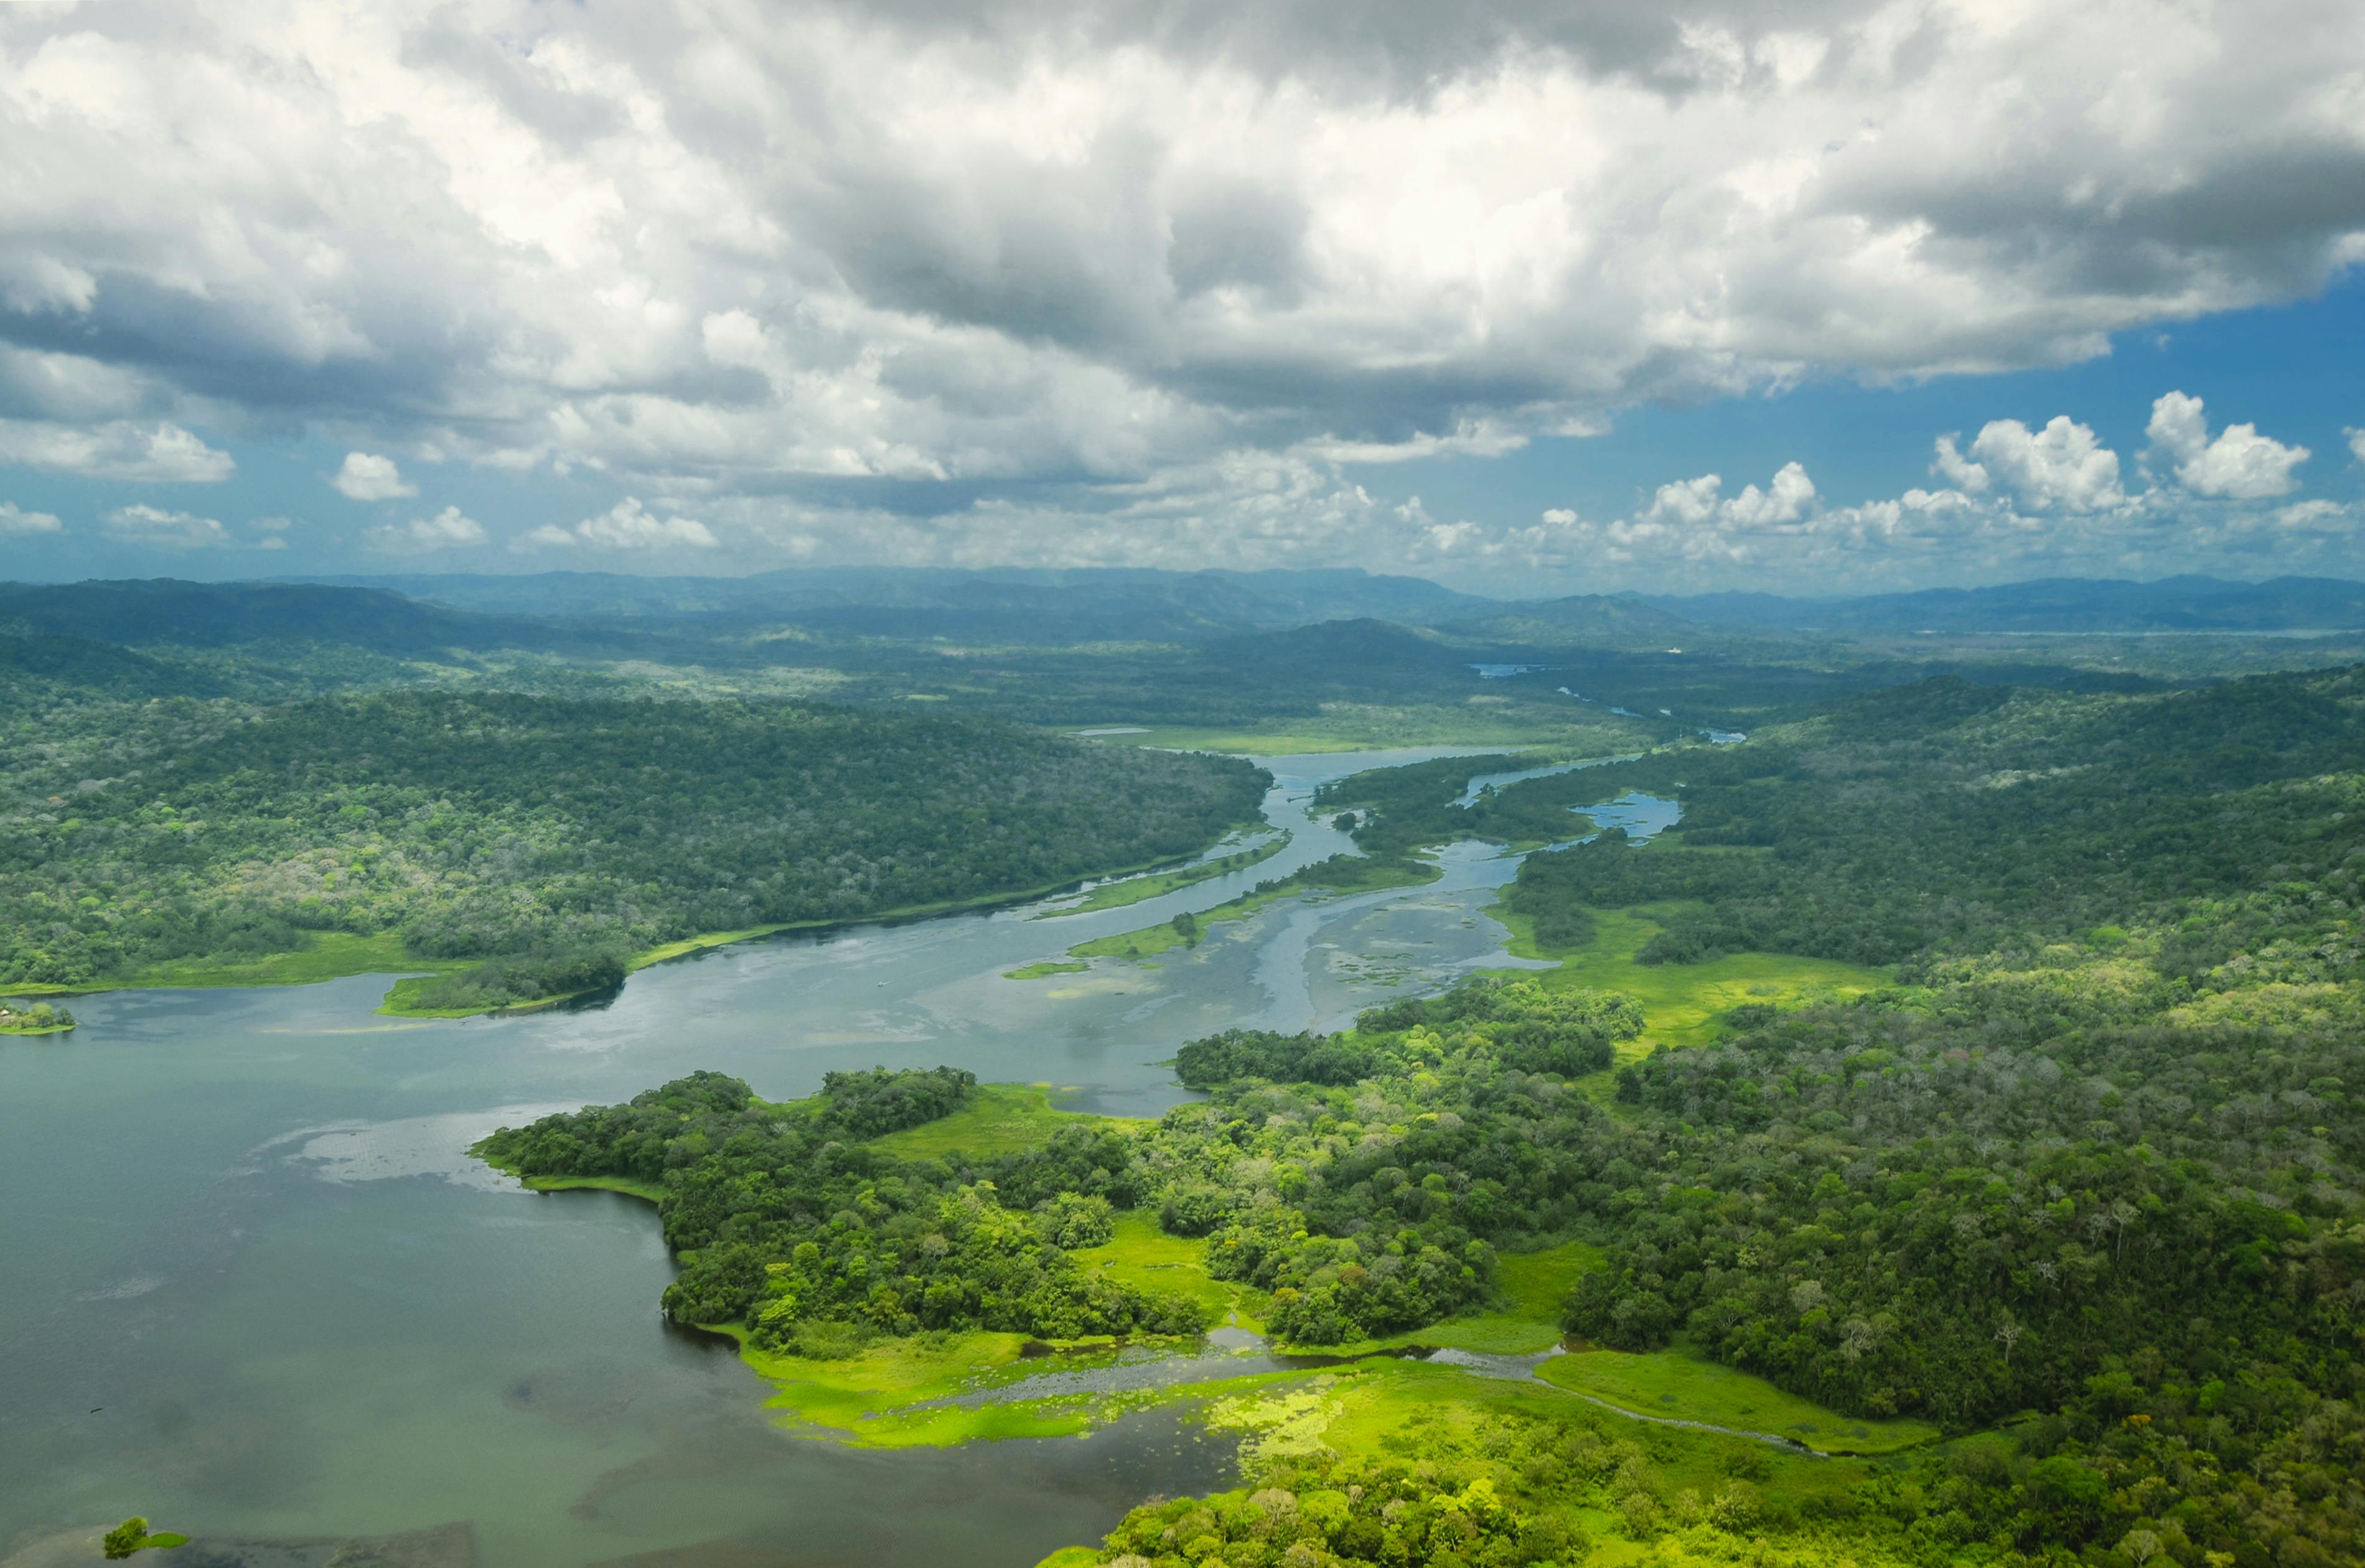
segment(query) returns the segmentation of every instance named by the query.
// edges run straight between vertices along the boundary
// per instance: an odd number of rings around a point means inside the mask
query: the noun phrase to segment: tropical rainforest
[[[1264,778],[1239,759],[1088,745],[990,720],[929,712],[866,712],[790,702],[683,702],[412,690],[327,696],[264,706],[226,699],[62,704],[25,721],[0,772],[0,982],[84,987],[174,965],[297,950],[314,934],[394,935],[409,959],[488,961],[429,992],[427,1006],[462,1006],[612,985],[631,954],[703,933],[840,920],[1049,888],[1091,874],[1192,854],[1256,812]]]
[[[689,1082],[496,1136],[486,1153],[526,1173],[653,1182],[683,1266],[667,1311],[806,1355],[843,1355],[874,1338],[993,1327],[1051,1340],[1196,1332],[1213,1321],[1206,1294],[1117,1285],[1087,1262],[1134,1215],[1196,1250],[1194,1277],[1239,1289],[1280,1341],[1354,1352],[1499,1309],[1519,1258],[1575,1245],[1589,1256],[1556,1308],[1578,1355],[1692,1356],[1861,1421],[1922,1421],[1939,1440],[1891,1462],[1851,1498],[1803,1505],[1735,1470],[1706,1491],[1661,1485],[1648,1450],[1595,1410],[1460,1416],[1362,1448],[1319,1443],[1251,1458],[1240,1494],[1146,1506],[1110,1535],[1102,1560],[1139,1562],[1546,1562],[1586,1556],[1588,1528],[1698,1551],[1721,1538],[1930,1561],[2053,1559],[2209,1567],[2357,1562],[2365,1530],[2364,976],[2359,972],[2359,678],[2333,671],[2151,694],[2056,694],[1933,681],[1845,700],[1731,746],[1694,745],[1468,796],[1480,759],[1347,779],[1319,803],[1355,811],[1357,841],[1387,855],[1462,835],[1534,843],[1579,800],[1644,788],[1681,798],[1682,826],[1639,848],[1615,832],[1528,857],[1504,905],[1542,957],[1580,954],[1613,912],[1651,924],[1635,962],[1674,974],[1740,951],[1883,965],[1891,982],[1850,1002],[1731,1005],[1705,1047],[1651,1049],[1645,1005],[1552,972],[1485,979],[1373,1010],[1331,1036],[1235,1030],[1182,1045],[1176,1076],[1204,1096],[1148,1125],[1082,1118],[1028,1151],[902,1157],[857,1140],[837,1085],[811,1101],[767,1106],[737,1081]],[[940,1114],[942,1071],[885,1077],[909,1117]]]
[[[1224,1029],[1171,1044],[1181,1103],[1152,1120],[1080,1114],[959,1065],[831,1071],[802,1099],[712,1071],[493,1133],[478,1152],[537,1187],[609,1186],[651,1199],[678,1268],[660,1304],[676,1323],[730,1335],[811,1428],[874,1444],[1067,1432],[1120,1406],[1066,1393],[1003,1417],[978,1413],[1037,1365],[1086,1372],[1244,1330],[1306,1359],[1130,1401],[1184,1400],[1239,1450],[1236,1489],[1148,1501],[1062,1562],[1194,1568],[1697,1562],[2347,1568],[2365,1555],[2365,666],[2231,677],[2262,654],[2086,641],[1955,656],[1784,629],[1701,631],[1646,604],[1595,600],[1496,613],[1447,598],[1395,606],[1414,626],[1352,619],[1291,628],[1246,601],[1221,625],[1158,622],[1155,593],[1026,644],[1033,589],[966,599],[974,642],[936,647],[847,607],[502,618],[358,589],[184,591],[168,584],[118,595],[17,595],[0,631],[0,982],[18,991],[135,983],[348,945],[435,970],[406,1004],[458,1013],[612,987],[647,954],[701,935],[986,901],[1194,855],[1256,815],[1270,778],[1227,750],[1431,741],[1474,753],[1339,778],[1306,803],[1356,845],[1223,905],[1079,946],[1055,974],[1185,959],[1269,901],[1359,896],[1437,877],[1436,847],[1474,838],[1524,856],[1496,908],[1524,966],[1372,1008],[1337,1030]],[[1678,802],[1681,822],[1643,844],[1582,813],[1633,791]],[[62,1033],[71,1014],[14,1002],[0,1027]],[[1165,641],[1096,642],[1138,611]]]

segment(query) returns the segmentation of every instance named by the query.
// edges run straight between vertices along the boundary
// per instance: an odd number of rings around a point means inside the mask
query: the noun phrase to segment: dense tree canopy
[[[79,710],[0,756],[0,981],[90,982],[174,959],[287,951],[306,931],[398,932],[416,954],[437,958],[628,952],[703,932],[864,916],[897,908],[1011,893],[1195,850],[1257,811],[1263,778],[1239,759],[1090,746],[988,721],[936,714],[860,712],[782,703],[619,701],[406,692],[252,708],[223,702],[156,702]],[[484,992],[516,991],[531,965],[478,981]]]

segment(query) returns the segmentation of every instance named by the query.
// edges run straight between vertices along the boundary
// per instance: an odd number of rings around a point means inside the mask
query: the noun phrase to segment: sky
[[[2349,0],[1664,0],[1658,4],[1241,0],[513,3],[178,4],[0,3],[0,577],[582,571],[734,574],[801,565],[1365,566],[1516,597],[1605,590],[1872,591],[2063,576],[2365,574],[2365,8]]]

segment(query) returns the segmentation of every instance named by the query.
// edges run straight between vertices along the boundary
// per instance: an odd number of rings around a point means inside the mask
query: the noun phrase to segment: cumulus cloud
[[[2035,432],[2017,419],[1998,420],[1984,426],[1969,448],[1973,462],[1948,466],[1951,442],[1939,442],[1939,466],[1965,490],[1978,493],[1995,481],[2011,489],[2023,506],[2040,511],[2090,512],[2124,503],[2118,454],[2101,444],[2093,429],[2059,414]]]
[[[398,0],[306,17],[118,0],[100,27],[72,7],[8,7],[0,39],[0,104],[17,156],[0,241],[0,345],[58,361],[22,377],[35,418],[334,421],[347,440],[508,466],[597,467],[647,493],[811,499],[851,486],[941,487],[937,515],[993,532],[981,493],[1025,506],[1048,482],[1100,486],[1049,525],[1082,531],[1157,476],[1287,453],[1322,463],[1510,448],[1639,400],[1789,386],[1820,373],[1885,378],[2060,364],[2100,353],[2115,330],[2309,293],[2359,256],[2365,143],[2352,97],[2365,43],[2337,0],[2211,7],[2153,0],[2105,6],[1927,7],[1873,0],[1678,0],[1655,7],[1383,6],[1339,26],[1335,6],[1223,0],[1073,12],[1003,0],[958,6],[547,7],[513,0]]]
[[[158,508],[141,502],[111,510],[102,521],[106,533],[120,541],[173,549],[189,549],[228,546],[232,541],[230,532],[219,520]]]
[[[1640,521],[1650,526],[1687,527],[1716,522],[1744,529],[1795,522],[1817,496],[1816,488],[1801,464],[1792,461],[1779,469],[1765,490],[1751,483],[1732,498],[1719,499],[1723,480],[1715,473],[1661,486]]]
[[[2064,414],[2034,430],[2017,419],[1989,421],[1967,445],[1958,432],[1936,437],[1930,468],[1946,483],[1838,506],[1821,495],[1800,464],[1787,464],[1766,487],[1727,497],[1717,474],[1660,485],[1631,516],[1595,522],[1564,507],[1544,511],[1541,522],[1460,542],[1463,556],[1497,563],[1513,592],[1519,568],[1590,569],[1632,586],[1729,586],[1743,568],[1760,585],[1810,592],[1837,581],[1864,586],[2068,573],[2156,576],[2165,570],[2224,570],[2228,564],[2270,554],[2286,569],[2300,562],[2348,571],[2362,513],[2356,504],[2318,498],[2265,506],[2296,487],[2292,471],[2308,454],[2239,425],[2212,435],[2200,399],[2171,391],[2151,404],[2150,451],[2133,491],[2123,481],[2119,459],[2088,425]]]
[[[20,510],[14,502],[0,502],[0,535],[59,532],[62,527],[61,521],[54,514]]]
[[[447,506],[432,518],[414,519],[404,524],[378,524],[365,531],[364,536],[372,549],[389,554],[422,554],[450,548],[476,546],[487,543],[488,532],[480,523],[463,514],[456,506]]]
[[[354,450],[347,454],[339,471],[331,479],[331,486],[349,498],[361,501],[374,501],[413,497],[418,493],[416,486],[404,481],[393,458]]]
[[[2146,432],[2155,449],[2171,464],[2179,485],[2199,496],[2242,500],[2259,499],[2289,494],[2297,485],[2292,471],[2312,454],[2306,447],[2281,443],[2259,433],[2251,422],[2228,426],[2213,439],[2209,434],[2202,399],[2172,390],[2155,401]]]
[[[236,468],[230,454],[208,447],[200,438],[172,423],[111,420],[81,427],[43,420],[0,420],[0,462],[95,478],[138,481],[216,483],[229,479]]]
[[[637,498],[628,497],[607,512],[580,521],[572,531],[554,524],[542,524],[524,537],[524,543],[534,546],[588,545],[601,549],[638,551],[684,547],[702,549],[714,548],[720,542],[703,522],[680,515],[658,517],[648,511]]]

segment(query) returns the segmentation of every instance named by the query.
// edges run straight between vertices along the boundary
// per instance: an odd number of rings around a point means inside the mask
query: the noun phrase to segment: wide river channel
[[[1447,850],[1443,880],[1409,890],[1279,903],[1150,967],[1101,960],[1092,972],[1018,982],[1002,976],[1080,941],[1207,909],[1267,879],[1352,846],[1305,808],[1317,785],[1349,772],[1453,754],[1430,750],[1258,759],[1277,778],[1264,812],[1293,842],[1261,866],[1132,907],[1040,921],[1045,905],[744,944],[636,973],[611,1002],[591,1010],[435,1024],[376,1017],[385,976],[296,988],[119,992],[78,1000],[73,1036],[0,1042],[0,1568],[85,1560],[89,1529],[136,1512],[207,1539],[288,1543],[175,1552],[182,1564],[325,1562],[331,1548],[301,1541],[466,1524],[487,1568],[816,1563],[1024,1568],[1058,1545],[1093,1540],[1142,1497],[1227,1484],[1230,1456],[1169,1409],[1143,1412],[1081,1438],[882,1453],[791,1437],[767,1419],[766,1388],[725,1347],[665,1327],[656,1304],[671,1271],[650,1208],[612,1193],[532,1194],[467,1159],[465,1148],[497,1125],[633,1094],[697,1068],[738,1074],[768,1098],[809,1094],[831,1069],[955,1064],[989,1081],[1052,1082],[1075,1108],[1151,1115],[1186,1097],[1163,1065],[1182,1041],[1228,1026],[1336,1027],[1373,1002],[1441,986],[1467,969],[1508,967],[1502,927],[1482,913],[1517,863],[1474,844]],[[1642,800],[1595,813],[1644,834],[1673,818],[1670,803]]]

